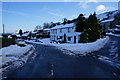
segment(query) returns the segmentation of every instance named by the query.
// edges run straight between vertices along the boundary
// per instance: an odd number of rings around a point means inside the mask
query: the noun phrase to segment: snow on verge
[[[33,55],[34,55],[33,57],[35,57],[35,56],[34,49],[35,50],[33,46],[31,45],[26,45],[25,47],[21,47],[17,45],[10,45],[12,46],[5,47],[1,49],[0,50],[0,62],[2,62],[0,65],[0,72],[1,70],[0,74],[8,74],[6,73],[14,69],[20,67],[18,66],[22,66],[25,62],[26,63],[30,56]]]
[[[98,39],[97,41],[89,43],[85,43],[71,44],[52,44],[52,45],[57,47],[62,50],[68,50],[74,52],[76,54],[83,54],[92,52],[96,51],[100,49],[108,42],[109,38],[110,37],[105,37],[107,38]]]

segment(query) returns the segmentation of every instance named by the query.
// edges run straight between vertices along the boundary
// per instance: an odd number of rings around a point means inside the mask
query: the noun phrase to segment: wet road
[[[120,78],[120,69],[114,66],[112,66],[97,58],[92,56],[73,56],[65,54],[61,51],[56,48],[57,47],[41,45],[36,45],[34,44],[36,50],[36,54],[37,54],[36,58],[30,62],[26,63],[24,66],[17,69],[8,75],[8,78],[112,78],[114,80],[116,78]],[[112,41],[114,41],[114,38],[112,38],[108,44],[99,52],[99,51],[95,52],[96,53],[100,55],[104,55],[102,53],[100,53],[102,50],[102,52],[106,50],[107,53],[109,50],[107,52],[106,48],[109,48],[106,46],[112,47],[111,42]],[[117,42],[116,45],[117,43],[119,47],[119,45]],[[108,54],[105,55],[106,57]],[[115,40],[115,41],[119,42],[116,40]]]

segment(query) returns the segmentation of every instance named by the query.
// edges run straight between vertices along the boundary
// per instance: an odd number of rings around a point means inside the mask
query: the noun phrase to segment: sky
[[[70,20],[71,20],[77,17],[78,17],[78,15],[82,13],[83,15],[84,13],[86,17],[90,16],[88,15],[94,12],[94,11],[98,14],[109,11],[117,10],[118,8],[118,3],[116,2],[99,2],[95,0],[93,1],[95,2],[68,2],[67,1],[65,2],[2,2],[2,10],[0,10],[0,15],[2,12],[2,24],[0,24],[2,26],[3,23],[5,26],[5,32],[15,32],[21,29],[24,31],[33,31],[36,25],[41,25],[42,27],[43,23],[48,22],[48,23],[53,22],[62,22],[64,17]],[[0,27],[0,33],[2,33],[2,27]],[[90,0],[92,1],[94,0]]]

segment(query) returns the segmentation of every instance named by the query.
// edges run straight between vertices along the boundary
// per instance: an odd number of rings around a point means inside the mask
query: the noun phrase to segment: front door
[[[76,36],[74,36],[74,43],[76,43]]]

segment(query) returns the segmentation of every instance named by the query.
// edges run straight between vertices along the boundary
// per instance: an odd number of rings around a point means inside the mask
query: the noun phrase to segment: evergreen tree
[[[96,14],[95,12],[92,16],[92,13],[86,21],[86,26],[83,32],[80,36],[80,42],[86,42],[84,43],[89,42],[93,42],[100,38],[101,34],[101,30],[102,30],[100,25],[97,19]]]
[[[82,32],[84,29],[86,25],[85,26],[86,22],[85,24],[85,18],[83,14],[80,14],[77,19],[76,30],[75,28],[76,32]]]
[[[68,20],[65,18],[64,17],[63,21],[64,26],[66,24]]]
[[[20,36],[21,35],[23,34],[23,33],[21,29],[19,31]]]

